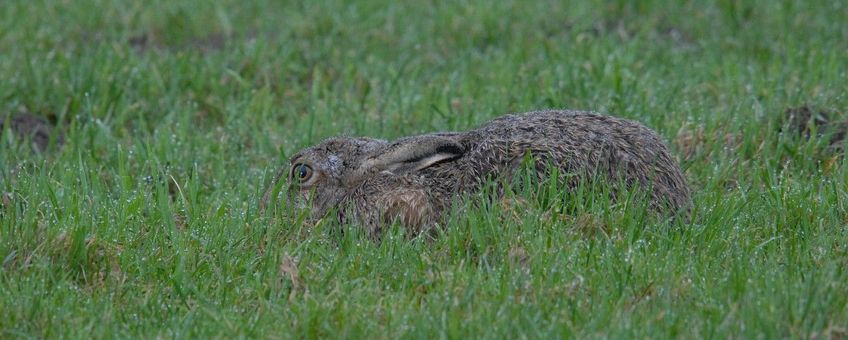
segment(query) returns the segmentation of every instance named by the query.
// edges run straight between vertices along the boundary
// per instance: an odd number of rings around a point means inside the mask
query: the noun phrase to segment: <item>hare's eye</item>
[[[311,167],[307,165],[303,164],[295,164],[293,167],[293,177],[297,180],[301,182],[306,182],[312,177],[313,171]]]

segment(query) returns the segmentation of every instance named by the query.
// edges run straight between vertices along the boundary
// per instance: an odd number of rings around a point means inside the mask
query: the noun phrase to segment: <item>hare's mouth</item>
[[[308,191],[295,190],[289,192],[287,199],[287,204],[292,210],[299,211],[308,208],[311,204],[314,195],[313,195]]]
[[[317,219],[323,217],[328,210],[332,208],[332,202],[328,202],[319,198],[322,197],[314,190],[302,190],[294,192],[290,195],[288,203],[293,211],[298,212],[308,212],[313,219]]]

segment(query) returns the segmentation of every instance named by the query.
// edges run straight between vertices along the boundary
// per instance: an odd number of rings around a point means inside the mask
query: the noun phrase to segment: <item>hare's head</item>
[[[364,156],[382,148],[388,143],[384,140],[365,138],[331,138],[297,153],[290,160],[290,166],[288,170],[289,190],[289,203],[303,209],[307,203],[311,202],[313,215],[322,215],[331,207],[337,204],[345,195],[347,191],[345,183],[350,173],[354,171]]]
[[[351,195],[363,182],[379,173],[388,173],[399,176],[423,169],[435,164],[458,157],[462,154],[463,148],[453,139],[451,134],[434,134],[404,138],[390,143],[383,140],[367,138],[331,138],[299,152],[290,159],[290,166],[288,170],[289,188],[289,204],[304,208],[310,202],[313,217],[320,218],[331,208],[336,206]]]

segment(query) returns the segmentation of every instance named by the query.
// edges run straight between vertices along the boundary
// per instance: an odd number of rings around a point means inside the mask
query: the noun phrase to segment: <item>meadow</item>
[[[0,138],[0,338],[186,338],[225,337],[274,338],[366,337],[389,338],[840,338],[848,336],[848,178],[840,132],[848,104],[848,3],[839,0],[783,1],[383,1],[252,1],[5,0],[0,3],[0,118],[5,122]],[[590,188],[571,193],[546,185],[477,204],[461,201],[436,238],[411,237],[396,226],[378,243],[354,228],[284,216],[278,207],[261,215],[256,208],[266,184],[292,153],[334,135],[361,135],[390,139],[417,133],[468,129],[499,115],[547,108],[585,109],[637,120],[659,131],[681,163],[694,195],[691,222],[666,221],[647,214],[640,204],[605,200]],[[35,117],[32,129],[10,123],[22,116]],[[23,133],[35,129],[41,139]]]

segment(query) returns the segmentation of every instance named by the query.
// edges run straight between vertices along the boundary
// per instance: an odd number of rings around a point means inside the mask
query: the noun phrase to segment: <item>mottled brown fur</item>
[[[444,212],[459,194],[479,191],[486,178],[508,178],[516,171],[528,152],[535,158],[537,173],[544,175],[550,165],[557,167],[560,173],[569,175],[565,184],[572,188],[582,180],[598,177],[609,178],[614,190],[622,182],[625,186],[649,189],[650,207],[657,212],[675,213],[689,209],[690,194],[683,174],[663,141],[656,133],[637,122],[589,112],[571,111],[539,111],[520,114],[502,116],[468,132],[437,133],[403,138],[392,142],[367,138],[332,138],[300,152],[291,159],[292,168],[288,172],[291,185],[289,202],[302,205],[311,202],[312,216],[322,218],[331,208],[337,208],[339,219],[344,223],[354,219],[364,226],[372,236],[378,237],[382,226],[397,220],[415,234],[424,231],[443,218]],[[307,182],[299,183],[295,177],[295,166],[307,164],[314,172]],[[270,187],[261,202],[263,210],[271,192]],[[275,182],[284,174],[282,169]]]

